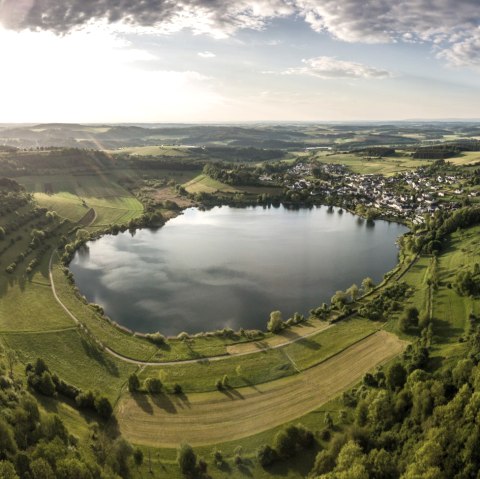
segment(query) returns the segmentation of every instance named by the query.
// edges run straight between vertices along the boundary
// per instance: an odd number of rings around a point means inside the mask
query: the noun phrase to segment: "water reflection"
[[[336,290],[344,289],[368,276],[377,281],[395,264],[397,252],[394,239],[406,231],[404,226],[376,220],[374,229],[347,212],[332,215],[333,208],[320,208],[293,210],[282,207],[272,208],[254,207],[239,209],[223,207],[205,211],[190,209],[158,230],[138,230],[134,236],[127,232],[114,236],[108,235],[88,244],[89,251],[78,251],[70,266],[78,286],[88,300],[102,305],[109,317],[132,329],[143,332],[159,330],[166,334],[175,334],[181,331],[194,332],[225,327],[264,328],[270,311],[280,309],[286,319],[296,311],[303,313],[329,299]]]

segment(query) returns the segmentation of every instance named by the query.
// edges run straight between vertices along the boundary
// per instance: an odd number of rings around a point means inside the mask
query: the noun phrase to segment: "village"
[[[464,177],[447,166],[437,171],[428,166],[398,173],[390,178],[379,174],[353,174],[346,166],[338,164],[322,164],[306,162],[299,162],[289,169],[283,178],[285,187],[292,191],[306,193],[323,201],[327,204],[335,205],[354,211],[364,208],[378,210],[378,215],[396,219],[401,219],[419,223],[423,222],[426,214],[433,214],[438,210],[452,210],[461,206],[463,202],[479,196],[479,191],[463,189]]]

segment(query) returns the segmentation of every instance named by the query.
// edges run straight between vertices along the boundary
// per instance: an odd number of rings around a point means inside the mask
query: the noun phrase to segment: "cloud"
[[[217,56],[213,53],[209,51],[205,51],[203,52],[199,52],[198,55],[199,56],[202,58],[207,58],[205,59],[212,58],[213,58]]]
[[[358,78],[383,79],[391,76],[389,72],[355,62],[340,60],[333,57],[323,56],[302,60],[305,66],[287,69],[282,74],[306,75],[318,77],[324,79],[334,79],[343,78],[347,79]]]
[[[450,66],[455,67],[475,67],[480,68],[480,28],[478,28],[473,35],[469,37],[456,42],[446,49],[440,50],[437,56],[440,58],[445,59]]]
[[[113,25],[117,28],[143,28],[166,34],[188,29],[195,34],[207,34],[216,38],[223,38],[233,35],[240,29],[262,29],[273,19],[291,16],[301,17],[315,31],[328,33],[334,38],[348,42],[376,43],[399,42],[428,42],[435,46],[440,57],[457,66],[477,66],[478,25],[480,25],[480,10],[478,0],[371,0],[367,2],[359,0],[185,0],[138,0],[134,1],[106,0],[0,0],[0,22],[7,28],[17,30],[48,30],[60,34],[87,27],[93,23],[102,22]]]
[[[0,0],[0,19],[3,25],[11,29],[49,30],[61,34],[90,25],[91,23],[100,21],[118,25],[133,25],[143,27],[154,27],[163,33],[170,33],[184,29],[189,29],[196,34],[207,33],[215,37],[229,36],[241,28],[261,29],[269,19],[289,15],[294,12],[293,8],[286,0],[246,0],[234,1],[212,0],[187,0],[180,2],[173,0],[139,0],[133,1],[101,0]]]

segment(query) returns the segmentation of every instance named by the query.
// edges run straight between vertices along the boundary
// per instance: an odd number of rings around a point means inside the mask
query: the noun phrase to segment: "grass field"
[[[346,166],[355,173],[362,174],[382,174],[386,176],[391,176],[399,172],[409,170],[429,163],[429,160],[415,160],[408,156],[403,156],[399,152],[395,155],[378,159],[367,159],[359,155],[351,154],[331,154],[319,153],[314,156],[315,160],[323,163],[342,164]]]
[[[115,223],[119,224],[126,223],[131,219],[140,216],[143,212],[143,205],[128,191],[119,185],[115,180],[115,175],[111,178],[103,174],[97,175],[57,175],[26,177],[19,177],[18,181],[24,185],[28,191],[34,193],[35,198],[39,205],[55,211],[61,216],[75,222],[82,218],[90,208],[94,208],[97,215],[96,220],[93,226],[104,226]]]
[[[198,193],[203,192],[211,194],[220,192],[225,193],[234,193],[240,191],[229,185],[225,184],[213,179],[206,175],[201,174],[199,175],[183,185],[189,193]]]
[[[153,397],[140,394],[132,396],[129,392],[123,396],[116,411],[122,433],[132,442],[161,447],[172,447],[185,440],[193,445],[202,445],[223,442],[243,438],[300,417],[336,396],[343,390],[360,380],[363,374],[378,364],[400,353],[404,346],[395,336],[382,331],[370,336],[338,354],[301,374],[261,385],[220,392],[192,394],[185,396],[158,395]]]
[[[25,332],[2,334],[3,342],[9,347],[16,350],[20,360],[24,363],[33,362],[39,357],[44,359],[52,371],[56,373],[67,382],[85,390],[92,389],[98,389],[107,395],[111,401],[115,402],[129,373],[135,371],[135,366],[112,358],[97,348],[82,334],[75,328],[70,330],[36,333],[25,333]]]
[[[142,156],[152,156],[171,157],[180,158],[184,157],[186,158],[190,156],[190,148],[171,146],[167,146],[157,145],[155,146],[150,146],[130,147],[122,148],[115,150],[110,150],[109,153],[114,154],[128,154]]]
[[[460,156],[451,158],[450,157],[447,161],[456,165],[465,166],[471,165],[473,164],[480,163],[480,152],[463,152]]]

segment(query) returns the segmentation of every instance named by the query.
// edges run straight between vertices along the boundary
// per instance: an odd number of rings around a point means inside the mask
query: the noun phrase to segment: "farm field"
[[[127,223],[131,219],[140,216],[143,212],[143,205],[129,192],[113,180],[109,179],[106,175],[101,174],[97,175],[58,175],[27,177],[21,177],[17,180],[26,186],[28,191],[32,192],[39,205],[55,211],[61,216],[75,222],[82,218],[90,208],[94,208],[96,213],[96,220],[92,226],[99,227],[117,223],[122,224]]]
[[[366,159],[359,155],[351,154],[329,154],[321,153],[314,156],[315,160],[323,163],[338,164],[342,164],[351,169],[354,173],[363,174],[382,174],[386,176],[391,176],[400,172],[410,170],[414,168],[428,164],[428,160],[417,160],[407,156],[402,156],[400,152],[394,156],[390,156],[377,159]]]
[[[461,156],[450,158],[447,161],[456,165],[464,166],[468,166],[480,163],[480,153],[478,152],[465,152],[460,155]]]
[[[190,193],[199,193],[203,192],[211,194],[216,193],[234,193],[239,191],[234,187],[220,182],[211,178],[203,174],[201,174],[184,184],[185,189]]]
[[[122,398],[118,406],[117,413],[122,433],[134,443],[143,442],[146,437],[150,438],[148,445],[159,447],[173,447],[183,440],[193,445],[202,445],[223,442],[243,438],[300,417],[336,396],[343,390],[359,381],[363,374],[378,364],[400,353],[405,345],[394,336],[385,332],[379,332],[359,342],[342,352],[299,375],[253,387],[241,388],[208,394],[192,394],[185,397],[160,396],[152,398],[137,395],[133,396],[127,395]],[[159,430],[163,432],[159,435],[153,432]]]
[[[128,154],[140,156],[160,156],[165,157],[186,158],[190,156],[190,148],[171,146],[167,146],[157,145],[155,146],[150,146],[128,147],[118,149],[114,150],[110,150],[109,153],[114,154]]]

